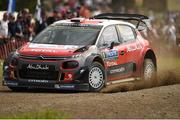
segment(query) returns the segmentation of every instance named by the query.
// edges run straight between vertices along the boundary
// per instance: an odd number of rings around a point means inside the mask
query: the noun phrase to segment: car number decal
[[[116,50],[111,50],[113,51],[105,52],[103,54],[104,58],[109,60],[114,59],[114,60],[118,59],[118,51]]]

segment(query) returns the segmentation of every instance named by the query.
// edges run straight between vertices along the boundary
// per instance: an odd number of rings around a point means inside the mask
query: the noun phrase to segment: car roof
[[[116,20],[100,19],[93,19],[77,18],[72,18],[74,19],[62,20],[58,21],[52,24],[54,25],[51,26],[55,26],[67,24],[70,25],[68,24],[73,24],[77,23],[81,25],[88,25],[97,26],[101,26],[105,27],[111,25],[119,24],[128,25],[134,28],[136,28],[135,25],[132,24],[132,23],[120,20]]]

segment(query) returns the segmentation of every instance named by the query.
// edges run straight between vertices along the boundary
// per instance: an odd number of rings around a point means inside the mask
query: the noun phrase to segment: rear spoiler
[[[117,20],[126,20],[124,21],[132,20],[137,21],[136,28],[139,29],[140,24],[143,23],[144,23],[144,26],[145,24],[147,28],[151,28],[151,25],[148,17],[143,15],[137,14],[128,14],[114,13],[104,13],[102,14],[96,15],[90,18],[93,19],[102,19]]]

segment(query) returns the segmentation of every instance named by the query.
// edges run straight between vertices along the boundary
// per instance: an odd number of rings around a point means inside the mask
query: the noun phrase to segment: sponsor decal
[[[142,46],[139,44],[135,45],[137,46],[128,46],[127,48],[127,52],[129,52],[142,49]]]
[[[49,81],[47,80],[28,80],[28,82],[39,83],[49,83]]]
[[[116,61],[107,61],[106,63],[107,67],[115,66],[118,65]]]
[[[109,67],[108,70],[108,74],[110,75],[117,76],[123,74],[125,74],[133,72],[133,69],[134,63],[125,63],[127,64],[123,64]]]
[[[29,48],[32,48],[31,51],[38,52],[57,52],[54,50],[48,50],[51,49],[66,49],[64,50],[72,49],[76,49],[80,46],[72,45],[58,45],[44,44],[35,44],[31,43],[29,46]],[[40,49],[34,49],[36,48],[42,48]]]
[[[138,49],[134,46],[128,46],[127,48],[127,52],[129,52],[137,50]]]
[[[76,87],[73,85],[63,85],[55,84],[55,86],[53,87],[60,89],[72,89]]]
[[[105,52],[103,54],[104,58],[107,59],[118,59],[118,51],[116,50],[111,50],[113,51]]]
[[[88,24],[84,24],[74,23],[63,23],[59,24],[63,27],[64,26],[68,27],[66,26],[73,27],[88,27],[101,28],[101,26],[92,25]]]
[[[110,74],[118,73],[122,73],[125,72],[126,68],[125,70],[125,67],[121,67],[119,68],[110,70]]]
[[[71,73],[65,73],[64,78],[65,82],[67,79],[67,81],[70,80],[70,82],[73,78],[73,74]]]
[[[68,50],[69,49],[77,49],[79,47],[77,46],[70,45],[66,45],[65,44],[64,49]]]
[[[29,48],[59,48],[59,46],[58,45],[44,44],[37,44],[31,43],[29,46]]]
[[[48,65],[44,65],[36,64],[38,65],[29,64],[27,67],[27,69],[36,70],[49,70],[49,66]]]
[[[6,82],[5,80],[4,85],[17,86],[18,86],[18,83],[12,82]]]
[[[55,50],[43,49],[31,49],[32,52],[46,52],[55,53],[57,51]]]

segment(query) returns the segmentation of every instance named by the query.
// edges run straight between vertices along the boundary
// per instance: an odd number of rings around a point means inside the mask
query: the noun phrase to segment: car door
[[[107,73],[108,80],[118,80],[124,76],[125,74],[125,70],[126,70],[124,66],[126,64],[127,60],[126,61],[126,56],[123,52],[126,48],[123,46],[121,46],[121,42],[117,33],[117,31],[116,26],[109,26],[105,28],[100,37],[99,44],[100,50],[101,48],[101,53],[104,59]],[[114,43],[113,47],[111,49],[111,44]]]
[[[140,57],[140,53],[142,48],[141,45],[136,36],[137,36],[135,30],[135,29],[130,26],[126,25],[117,25],[117,28],[119,37],[123,43],[122,42],[121,46],[125,47],[125,48],[123,52],[126,58],[126,77],[134,77],[137,71],[137,67],[139,63],[138,62]]]

